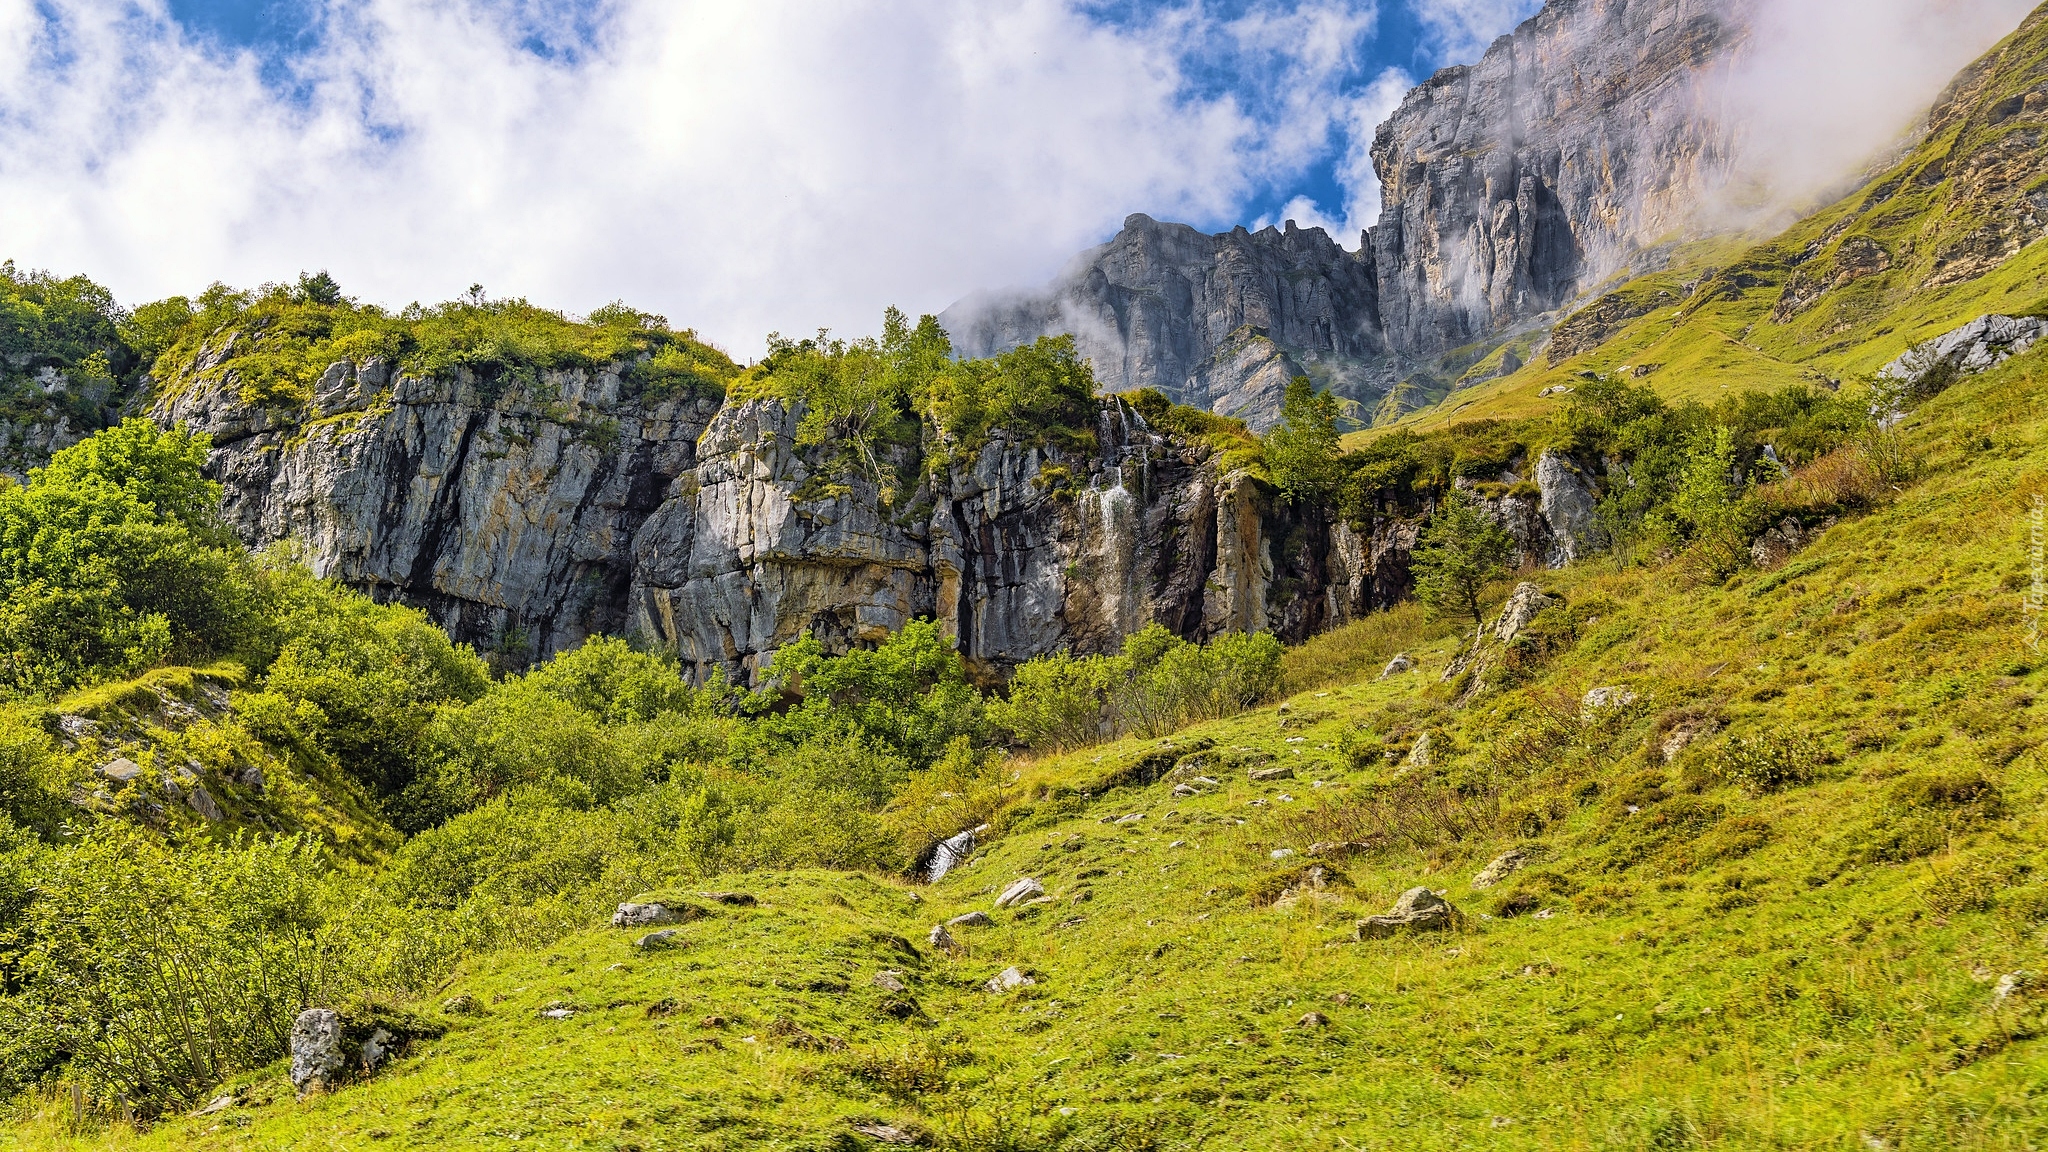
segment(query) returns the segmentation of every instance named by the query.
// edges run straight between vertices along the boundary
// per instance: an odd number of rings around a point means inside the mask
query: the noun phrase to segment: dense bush
[[[1158,736],[1198,721],[1231,715],[1261,703],[1280,689],[1283,646],[1269,634],[1227,634],[1205,644],[1187,643],[1156,623],[1130,636],[1117,656],[1078,657],[1062,652],[1039,657],[1020,665],[1011,681],[1007,698],[990,705],[991,721],[1014,739],[1041,751],[1068,749],[1127,734]]]

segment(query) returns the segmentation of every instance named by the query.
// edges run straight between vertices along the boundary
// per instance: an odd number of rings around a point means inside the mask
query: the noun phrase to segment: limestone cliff
[[[1156,386],[1178,402],[1245,418],[1257,429],[1275,423],[1284,386],[1295,375],[1307,374],[1368,405],[1394,383],[1377,319],[1377,276],[1369,253],[1348,253],[1319,228],[1237,229],[1213,235],[1137,214],[1108,244],[1081,254],[1055,283],[1042,292],[971,297],[952,306],[940,318],[963,356],[987,356],[1048,334],[1071,333],[1107,393]]]
[[[999,432],[970,456],[934,467],[916,446],[897,446],[898,464],[922,478],[892,505],[861,476],[823,478],[820,453],[796,445],[797,412],[779,401],[696,398],[649,404],[628,395],[617,371],[547,373],[530,387],[488,388],[465,372],[445,380],[404,376],[377,362],[329,368],[308,407],[291,413],[240,400],[232,374],[206,384],[202,356],[187,386],[165,386],[151,413],[213,434],[212,473],[225,484],[227,520],[253,546],[292,541],[314,570],[383,599],[419,605],[456,636],[516,666],[605,632],[669,646],[698,670],[747,675],[789,640],[813,631],[835,648],[875,641],[920,615],[939,619],[981,677],[996,679],[1021,660],[1061,648],[1103,652],[1154,620],[1189,638],[1265,629],[1294,640],[1392,602],[1404,589],[1414,516],[1391,513],[1365,526],[1331,525],[1319,510],[1290,508],[1250,475],[1223,470],[1209,447],[1149,428],[1136,411],[1114,398],[1102,401],[1093,452],[1051,450]]]
[[[1503,335],[1536,323],[1642,256],[1647,245],[1686,227],[1728,171],[1732,140],[1710,110],[1715,76],[1744,43],[1746,0],[1553,0],[1473,65],[1444,69],[1413,90],[1376,134],[1371,156],[1382,187],[1383,212],[1350,253],[1318,228],[1208,234],[1134,214],[1111,242],[1083,254],[1042,292],[963,299],[941,318],[966,353],[984,356],[1050,333],[1072,333],[1108,391],[1152,385],[1182,403],[1244,417],[1257,429],[1274,423],[1287,378],[1304,373],[1370,413],[1398,416],[1416,401],[1385,403],[1391,394],[1434,397]]]

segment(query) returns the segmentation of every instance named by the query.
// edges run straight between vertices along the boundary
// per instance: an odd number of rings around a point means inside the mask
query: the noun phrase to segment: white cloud
[[[1511,31],[1540,8],[1544,0],[1409,0],[1410,8],[1427,31],[1437,59],[1446,64],[1475,63],[1494,40]]]
[[[768,330],[872,330],[883,303],[934,311],[973,288],[1039,280],[1136,209],[1167,218],[1230,219],[1252,189],[1314,158],[1349,107],[1335,91],[1372,26],[1369,3],[1269,3],[1224,24],[1192,5],[1125,28],[1092,22],[1067,0],[869,0],[865,2],[616,0],[601,11],[589,41],[527,48],[557,6],[532,0],[329,0],[322,45],[294,62],[288,96],[265,84],[257,60],[186,37],[159,0],[0,0],[0,235],[21,264],[94,274],[130,301],[195,290],[214,278],[246,285],[325,267],[352,293],[392,304],[456,296],[470,283],[581,311],[620,295],[748,354]],[[1222,46],[1231,67],[1257,70],[1282,97],[1264,105],[1192,85],[1189,60]]]

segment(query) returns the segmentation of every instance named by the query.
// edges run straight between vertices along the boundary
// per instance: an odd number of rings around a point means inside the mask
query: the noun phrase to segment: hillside
[[[2048,178],[2048,13],[2038,9],[2010,37],[1952,81],[1905,155],[1869,175],[1856,191],[1763,243],[1733,237],[1671,245],[1667,269],[1619,281],[1557,324],[1544,339],[1532,333],[1479,361],[1449,396],[1401,419],[1396,427],[1441,428],[1456,420],[1537,416],[1556,405],[1543,391],[1580,383],[1588,373],[1638,379],[1667,396],[1711,402],[1729,390],[1794,383],[1826,385],[1868,376],[1909,348],[1986,314],[2031,314],[2048,298],[2048,256],[2036,242],[2044,232],[2041,201]],[[1527,362],[1520,369],[1496,378],[1502,349]]]
[[[1579,564],[1537,580],[1556,600],[1512,643],[1483,646],[1478,676],[1442,676],[1467,645],[1408,608],[1334,634],[1288,657],[1297,692],[1280,705],[1174,734],[1013,764],[993,833],[967,864],[928,889],[872,872],[764,871],[683,879],[648,898],[707,904],[671,950],[636,951],[638,931],[582,927],[549,944],[472,956],[422,1001],[444,1031],[366,1082],[295,1103],[281,1064],[231,1082],[218,1108],[134,1135],[63,1136],[69,1102],[49,1097],[0,1137],[10,1147],[853,1147],[902,1138],[956,1148],[1769,1147],[2012,1148],[2041,1142],[2048,857],[2039,664],[2027,611],[2029,510],[2048,495],[2048,427],[2034,402],[2048,369],[2035,355],[1959,385],[1916,410],[1902,437],[1923,478],[1830,528],[1786,566],[1705,584],[1673,579],[1671,569]],[[1452,930],[1357,940],[1353,925],[1416,885],[1439,889],[1460,914]],[[996,910],[991,897],[1024,875],[1041,881],[1051,901]],[[990,928],[952,928],[956,952],[926,942],[931,926],[973,909],[993,914]],[[1527,863],[1486,889],[1473,877],[1511,850]],[[1035,982],[1003,993],[981,986],[1014,964]],[[720,888],[755,895],[754,907],[712,904],[693,894]],[[1412,654],[1414,671],[1376,676],[1397,649]]]

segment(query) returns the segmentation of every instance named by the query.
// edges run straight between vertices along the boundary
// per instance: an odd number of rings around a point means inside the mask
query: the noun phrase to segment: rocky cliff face
[[[1213,235],[1139,214],[1131,216],[1112,242],[1080,255],[1055,283],[1039,294],[973,297],[953,305],[940,319],[964,356],[987,356],[1049,334],[1071,333],[1107,393],[1154,386],[1180,402],[1245,418],[1257,429],[1277,421],[1280,397],[1292,376],[1311,375],[1353,399],[1375,398],[1394,382],[1377,319],[1377,277],[1370,252],[1347,253],[1321,229],[1238,229]]]
[[[419,605],[453,634],[517,666],[606,632],[669,646],[699,671],[749,675],[791,639],[813,631],[835,649],[878,640],[917,616],[937,618],[981,677],[997,680],[1018,662],[1052,650],[1106,651],[1154,620],[1191,639],[1263,629],[1294,640],[1389,604],[1405,590],[1417,510],[1392,509],[1364,525],[1330,524],[1317,510],[1290,508],[1248,475],[1223,471],[1209,448],[1147,427],[1137,412],[1113,398],[1102,403],[1093,453],[1055,451],[999,434],[967,458],[929,468],[913,446],[899,446],[897,463],[925,478],[892,506],[862,477],[820,483],[820,454],[796,445],[797,413],[778,401],[695,398],[648,405],[628,395],[617,372],[548,374],[532,387],[497,390],[471,377],[419,379],[377,364],[332,366],[308,410],[289,416],[240,400],[231,382],[165,388],[151,415],[186,422],[216,438],[210,470],[226,486],[225,514],[238,533],[255,547],[291,541],[315,570],[385,600]]]
[[[1369,411],[1405,380],[1435,390],[1477,356],[1448,363],[1445,353],[1494,340],[1557,310],[1635,259],[1647,244],[1685,227],[1728,170],[1732,141],[1708,108],[1714,74],[1744,43],[1746,0],[1553,0],[1536,16],[1493,45],[1477,65],[1445,69],[1412,91],[1376,135],[1371,156],[1383,188],[1383,214],[1352,254],[1319,229],[1205,234],[1137,214],[1110,243],[1083,254],[1045,291],[1021,296],[969,298],[941,318],[967,353],[982,356],[1050,333],[1073,333],[1107,391],[1156,386],[1178,401],[1244,417],[1258,430],[1274,423],[1287,379],[1306,374]]]
[[[1692,224],[1696,209],[1727,172],[1733,142],[1708,107],[1711,74],[1740,48],[1746,34],[1742,6],[1729,0],[1554,0],[1512,34],[1496,41],[1477,65],[1445,69],[1411,92],[1376,135],[1372,155],[1383,189],[1384,212],[1368,238],[1378,276],[1379,320],[1393,348],[1423,357],[1471,343],[1556,309],[1623,267],[1649,242]]]

